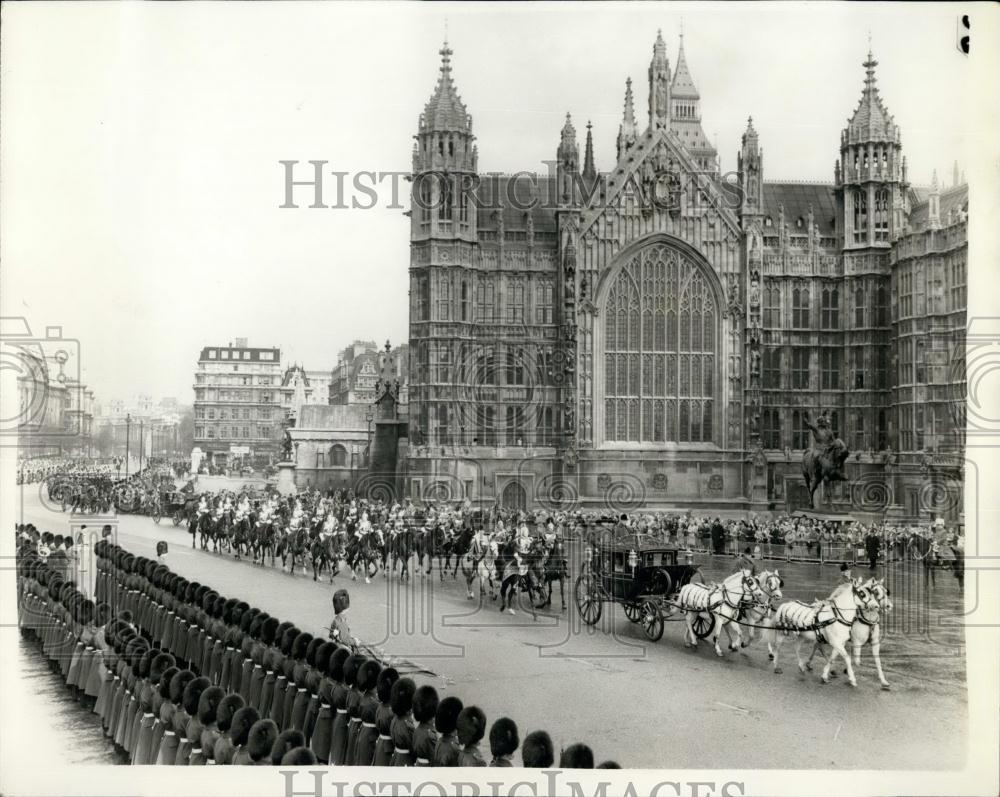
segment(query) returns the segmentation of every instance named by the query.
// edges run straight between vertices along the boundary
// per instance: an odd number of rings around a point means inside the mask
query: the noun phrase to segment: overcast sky
[[[703,5],[397,5],[201,3],[27,4],[2,6],[2,313],[25,316],[35,331],[56,323],[81,342],[82,375],[101,400],[143,392],[192,402],[193,373],[200,347],[248,336],[251,345],[274,346],[309,369],[329,369],[340,349],[357,337],[402,342],[407,337],[408,220],[396,209],[351,210],[279,209],[284,197],[282,160],[327,160],[331,171],[406,171],[419,115],[435,86],[446,23],[456,84],[474,120],[481,171],[544,170],[543,160],[553,159],[565,113],[570,110],[582,139],[586,120],[592,120],[598,168],[612,168],[626,76],[633,78],[637,114],[645,127],[648,65],[657,28],[662,28],[672,69],[683,18],[687,62],[701,96],[705,132],[718,143],[724,170],[731,169],[748,114],[761,135],[766,179],[831,180],[841,131],[860,98],[870,30],[881,94],[900,127],[912,182],[929,183],[934,167],[950,182],[953,160],[964,161],[963,117],[968,60],[955,49],[957,8],[927,4]]]

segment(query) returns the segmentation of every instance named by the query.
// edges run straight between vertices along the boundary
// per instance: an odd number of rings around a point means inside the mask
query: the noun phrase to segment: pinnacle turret
[[[587,131],[585,145],[585,158],[582,176],[589,181],[596,179],[596,171],[594,161],[592,131],[592,124],[588,120],[587,127]]]
[[[631,78],[627,78],[626,83],[626,89],[624,105],[623,121],[620,127],[616,143],[617,149],[617,159],[621,160],[622,154],[634,145],[637,135],[637,130],[635,118]]]

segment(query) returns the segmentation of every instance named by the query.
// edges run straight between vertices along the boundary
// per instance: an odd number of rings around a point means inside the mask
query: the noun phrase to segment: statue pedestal
[[[277,463],[278,472],[276,488],[280,495],[293,495],[297,494],[297,489],[295,479],[296,463],[287,461]]]

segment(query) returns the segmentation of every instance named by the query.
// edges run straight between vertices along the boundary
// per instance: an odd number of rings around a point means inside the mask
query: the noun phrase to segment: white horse
[[[767,599],[756,578],[741,570],[725,579],[721,584],[707,585],[696,583],[690,583],[682,587],[678,595],[678,605],[686,614],[685,646],[697,646],[697,637],[693,628],[693,623],[698,614],[706,611],[712,613],[716,620],[711,639],[718,657],[724,656],[719,644],[719,638],[723,627],[734,624],[739,645],[733,643],[731,634],[728,630],[730,641],[729,649],[733,651],[750,643],[743,640],[738,621],[743,611],[756,603],[767,604]]]
[[[755,602],[745,608],[743,620],[749,628],[747,646],[753,642],[756,637],[763,635],[763,630],[758,634],[759,627],[764,626],[777,608],[777,602],[783,598],[782,588],[784,583],[777,569],[773,571],[763,570],[756,578],[766,599],[764,602]],[[730,642],[732,642],[732,636],[727,625],[727,631],[730,635]]]
[[[847,668],[848,679],[853,687],[857,684],[850,658],[846,650],[846,643],[851,637],[852,628],[860,611],[872,612],[879,604],[871,589],[860,578],[838,586],[829,599],[808,604],[798,601],[787,602],[780,605],[769,623],[771,638],[767,647],[774,661],[773,671],[780,675],[779,654],[783,640],[790,634],[795,634],[798,638],[796,654],[800,671],[806,673],[806,664],[801,655],[801,645],[804,640],[827,642],[833,650],[822,673],[822,682],[828,683],[833,662],[839,654],[844,660]]]
[[[489,540],[485,545],[478,543],[474,540],[469,550],[462,558],[460,564],[467,586],[467,596],[470,600],[474,598],[472,583],[478,576],[480,595],[486,595],[486,584],[489,583],[489,593],[492,600],[497,600],[496,588],[497,574],[495,564],[498,554],[498,546],[495,540]]]
[[[851,628],[850,635],[855,666],[860,667],[862,646],[870,644],[878,678],[883,689],[890,690],[890,685],[884,675],[880,658],[881,629],[880,624],[881,616],[892,611],[893,605],[888,588],[884,584],[884,579],[871,578],[863,585],[871,591],[877,602],[877,607],[873,610],[860,610]],[[808,670],[812,671],[812,660],[817,651],[827,658],[818,641],[805,665]]]

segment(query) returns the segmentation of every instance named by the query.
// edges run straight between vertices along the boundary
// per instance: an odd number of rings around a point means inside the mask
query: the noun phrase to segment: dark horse
[[[553,582],[558,582],[560,589],[560,595],[562,610],[566,610],[565,593],[565,583],[569,575],[568,564],[562,539],[556,538],[543,562],[542,573],[542,579],[547,591],[545,600],[537,608],[544,608],[551,605],[552,598]]]
[[[810,505],[815,509],[815,501],[814,494],[821,484],[839,481],[846,481],[842,469],[849,453],[846,446],[842,440],[836,439],[826,451],[815,446],[804,451],[802,459],[802,471],[810,497]]]

